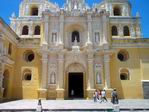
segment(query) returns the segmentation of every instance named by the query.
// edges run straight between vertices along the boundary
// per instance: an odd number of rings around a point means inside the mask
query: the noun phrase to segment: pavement
[[[101,111],[106,112],[112,112],[113,108],[117,107],[120,108],[121,111],[129,112],[131,111],[136,112],[149,112],[149,100],[139,99],[127,99],[123,100],[119,100],[119,104],[117,105],[113,105],[108,99],[108,102],[104,102],[100,103],[99,101],[97,102],[93,102],[93,100],[42,100],[42,106],[43,110],[48,111],[53,111],[57,112],[59,111],[63,112],[68,111],[74,112],[83,111],[90,112],[92,111],[97,112]],[[38,101],[39,100],[16,100],[18,101],[13,101],[5,103],[1,103],[0,106],[0,112],[14,112],[18,111],[19,112],[23,111],[28,112],[35,111],[37,107]]]

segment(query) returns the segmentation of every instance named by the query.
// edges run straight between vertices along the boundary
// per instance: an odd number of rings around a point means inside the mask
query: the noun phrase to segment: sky
[[[141,17],[141,24],[143,37],[148,38],[149,38],[149,0],[130,0],[130,1],[132,5],[132,15],[135,16],[136,16],[136,13],[139,12]],[[0,17],[2,17],[6,22],[7,23],[9,24],[10,23],[9,18],[13,12],[17,13],[15,14],[18,15],[19,7],[19,5],[22,0],[0,0]],[[55,2],[59,4],[62,8],[64,2],[66,1],[64,0],[48,0],[50,1],[55,3]],[[86,0],[89,5],[92,6],[93,3],[100,3],[101,0]]]

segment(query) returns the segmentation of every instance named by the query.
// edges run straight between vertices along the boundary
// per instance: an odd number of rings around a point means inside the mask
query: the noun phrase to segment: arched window
[[[32,75],[31,70],[27,69],[25,71],[24,69],[23,76],[23,80],[27,81],[31,81],[32,77]]]
[[[112,30],[111,33],[112,31],[112,36],[117,36],[118,34],[117,27],[116,26],[112,26]]]
[[[117,58],[121,61],[127,61],[129,58],[129,53],[125,50],[120,50],[117,55]]]
[[[28,35],[29,31],[29,29],[27,25],[25,25],[24,27],[23,25],[22,34],[23,35]]]
[[[121,8],[119,7],[114,7],[113,12],[114,16],[121,16],[122,15],[121,12]]]
[[[34,33],[34,35],[40,35],[40,26],[35,26]]]
[[[128,28],[128,26],[124,26],[123,30],[124,36],[130,36],[129,26]]]
[[[11,55],[12,51],[12,45],[13,44],[9,43],[8,52],[9,55]]]
[[[79,32],[78,31],[74,31],[73,33],[72,31],[72,41],[73,43],[76,39],[78,43],[79,41],[80,43],[80,39]]]
[[[130,80],[129,70],[125,69],[121,69],[120,72],[120,79],[123,80]]]
[[[32,7],[31,10],[31,16],[38,16],[38,11],[39,13],[38,8],[39,7],[34,6],[36,7]]]

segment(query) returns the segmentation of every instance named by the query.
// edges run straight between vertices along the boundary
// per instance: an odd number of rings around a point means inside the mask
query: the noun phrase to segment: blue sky
[[[148,8],[149,4],[149,0],[130,0],[130,1],[132,5],[132,13],[134,17],[136,14],[136,12],[139,12],[141,16],[141,22],[143,35],[145,38],[149,38],[149,6]],[[22,0],[0,0],[0,15],[9,25],[10,20],[9,22],[9,17],[11,16],[12,12],[15,12],[18,16],[19,5]],[[98,3],[102,0],[87,0],[87,2],[90,6],[94,3],[92,2],[97,3]],[[56,2],[61,6],[62,6],[65,0],[51,0],[49,1]]]

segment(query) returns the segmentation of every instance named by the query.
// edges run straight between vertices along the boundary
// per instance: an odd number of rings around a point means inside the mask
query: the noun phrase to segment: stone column
[[[107,54],[105,54],[104,57],[104,66],[105,80],[105,88],[108,89],[111,87],[110,82],[110,56]]]
[[[63,11],[62,9],[61,14],[59,20],[60,24],[60,28],[59,39],[58,41],[61,48],[63,48],[63,44],[64,32],[64,16]]]
[[[48,54],[47,53],[43,53],[42,56],[42,61],[41,59],[42,63],[42,72],[41,76],[42,74],[41,78],[41,82],[39,92],[39,98],[46,99],[47,97],[47,77],[48,71],[47,73],[48,69]]]
[[[33,24],[32,20],[29,25],[29,36],[33,36],[34,32]]]
[[[63,69],[64,65],[64,54],[60,53],[59,55],[58,53],[58,74],[57,79],[58,77],[57,82],[57,90],[56,88],[57,94],[57,99],[64,99],[64,79],[63,81],[64,75],[64,67]]]
[[[118,34],[120,37],[121,39],[123,36],[123,27],[120,23],[118,26]]]
[[[94,79],[94,67],[93,54],[94,53],[90,52],[88,54],[88,80],[87,84],[88,82],[87,89],[87,96],[88,98],[92,98],[93,92],[95,91],[94,86],[95,82],[94,84],[95,77]]]
[[[110,32],[108,30],[108,25],[106,12],[104,12],[102,16],[102,20],[103,24],[102,22],[103,26],[103,44],[107,44],[108,42],[108,33],[106,32]]]
[[[44,22],[44,33],[43,44],[46,45],[48,44],[49,32],[49,16],[45,11]]]
[[[88,38],[86,44],[88,45],[92,44],[92,39],[91,41],[92,35],[92,22],[91,24],[92,20],[91,13],[89,12],[87,16],[88,28],[88,35],[87,33]]]
[[[134,26],[133,23],[130,28],[131,36],[131,37],[135,37],[135,33]]]

